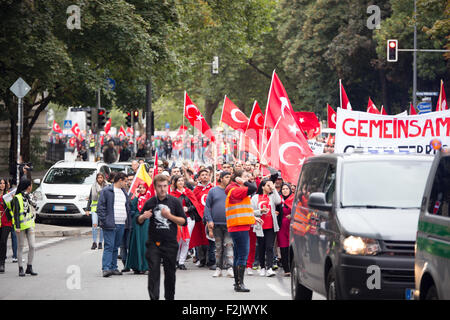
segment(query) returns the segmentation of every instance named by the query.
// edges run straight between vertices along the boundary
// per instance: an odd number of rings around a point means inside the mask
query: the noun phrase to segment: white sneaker
[[[260,272],[260,276],[265,276],[266,274],[265,268],[261,268]]]
[[[252,274],[253,276],[253,272],[252,268],[247,268],[247,275],[251,276]]]
[[[220,268],[216,268],[215,273],[214,271],[213,277],[221,277],[222,275],[222,270]]]
[[[234,272],[232,267],[231,267],[227,269],[227,277],[232,278],[234,278]]]
[[[272,277],[276,275],[276,273],[271,269],[273,268],[271,268],[267,270],[266,276],[268,277]]]

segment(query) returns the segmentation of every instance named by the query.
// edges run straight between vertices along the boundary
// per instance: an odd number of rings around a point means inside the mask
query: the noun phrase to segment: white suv
[[[59,161],[48,170],[41,183],[39,179],[34,180],[35,183],[40,185],[34,193],[37,203],[37,218],[83,218],[86,210],[91,188],[95,181],[97,173],[103,173],[107,179],[110,173],[109,167],[104,162],[93,162],[75,161],[69,162],[63,161]]]

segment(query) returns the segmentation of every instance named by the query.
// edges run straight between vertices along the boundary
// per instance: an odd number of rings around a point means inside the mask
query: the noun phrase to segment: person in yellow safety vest
[[[30,180],[26,179],[22,179],[17,188],[16,193],[13,199],[13,208],[15,224],[14,226],[18,237],[19,246],[18,249],[18,254],[19,276],[24,277],[26,273],[34,276],[38,274],[33,271],[32,266],[35,250],[35,219],[34,210],[35,204],[31,198],[30,194],[32,189],[32,184]],[[29,249],[28,254],[27,268],[25,272],[23,271],[22,258],[25,236],[27,239]]]
[[[11,206],[11,202],[6,200],[3,196],[8,193],[7,183],[7,179],[0,179],[0,273],[5,273],[5,264],[7,249],[7,241],[10,233],[13,229],[14,220],[12,216]]]
[[[251,203],[250,197],[257,189],[255,183],[249,181],[251,174],[239,168],[233,175],[230,183],[225,190],[227,197],[225,203],[226,218],[228,231],[233,241],[234,260],[233,265],[235,282],[234,287],[235,292],[249,292],[250,290],[246,288],[243,282],[249,250],[249,234],[250,228],[255,222],[262,223],[262,219],[254,216],[254,212]]]
[[[96,177],[96,182],[92,186],[87,206],[86,215],[91,215],[92,221],[92,230],[93,242],[91,250],[95,250],[97,247],[97,240],[98,230],[99,228],[99,238],[98,249],[102,249],[103,239],[103,230],[98,227],[98,221],[97,208],[98,200],[100,196],[100,192],[106,185],[107,187],[107,182],[105,177],[103,173],[98,173]]]

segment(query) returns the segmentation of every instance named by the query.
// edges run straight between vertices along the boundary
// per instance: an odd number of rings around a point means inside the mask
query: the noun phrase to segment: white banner
[[[323,154],[324,146],[325,148],[325,143],[320,142],[313,140],[308,140],[308,143],[310,147],[314,154],[314,155],[318,155]]]
[[[450,110],[435,112],[419,115],[402,115],[390,116],[354,111],[338,108],[337,115],[336,138],[335,153],[348,153],[352,152],[354,148],[361,147],[370,150],[396,149],[401,152],[405,152],[423,154],[431,154],[437,152],[431,147],[430,143],[433,138],[438,138],[441,142],[443,147],[450,145]]]

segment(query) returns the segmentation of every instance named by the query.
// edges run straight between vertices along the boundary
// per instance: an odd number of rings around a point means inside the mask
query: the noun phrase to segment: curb
[[[35,231],[35,236],[38,237],[66,237],[87,235],[92,233],[92,230],[86,230],[75,229],[71,230],[49,230]]]

